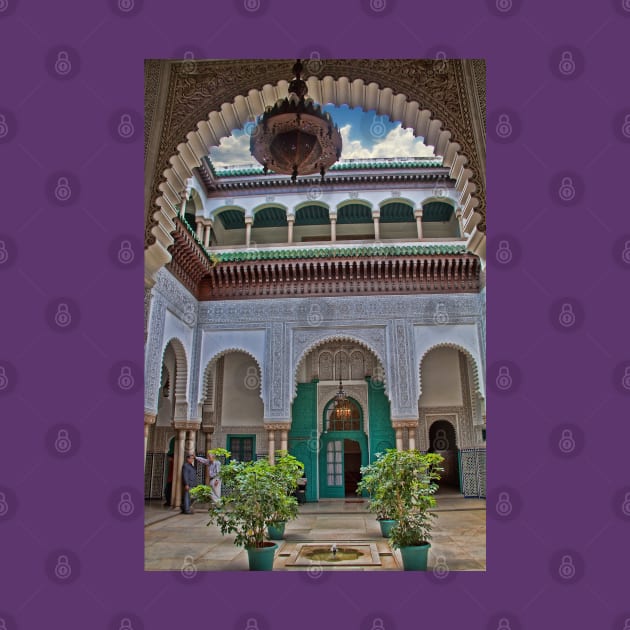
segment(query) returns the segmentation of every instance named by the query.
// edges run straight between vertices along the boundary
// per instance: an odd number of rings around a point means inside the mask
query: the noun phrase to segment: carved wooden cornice
[[[182,283],[191,293],[197,297],[201,279],[211,271],[213,265],[194,238],[178,217],[175,221],[176,228],[173,233],[174,243],[169,250],[172,256],[172,261],[166,266]]]
[[[345,257],[264,261],[244,261],[219,263],[202,279],[197,295],[200,300],[220,300],[288,297],[360,295],[375,294],[472,293],[480,291],[480,262],[476,256],[467,253],[426,256],[366,257]]]

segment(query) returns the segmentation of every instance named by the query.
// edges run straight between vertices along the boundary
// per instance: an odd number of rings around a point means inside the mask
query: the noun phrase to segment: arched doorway
[[[460,491],[460,480],[457,445],[456,440],[456,432],[454,427],[449,421],[443,420],[437,420],[431,425],[429,433],[429,452],[441,455],[444,459],[442,466],[444,469],[441,476],[440,487],[449,488]]]
[[[331,399],[327,404],[324,410],[322,441],[322,447],[320,453],[319,480],[320,498],[357,498],[356,489],[360,479],[360,466],[368,464],[367,437],[363,430],[363,413],[361,407],[357,401],[349,397],[347,402],[350,412],[346,418],[337,418],[334,413],[335,405],[335,398]]]

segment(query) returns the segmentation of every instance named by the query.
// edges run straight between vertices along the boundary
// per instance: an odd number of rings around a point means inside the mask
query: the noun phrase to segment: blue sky
[[[399,122],[392,122],[385,116],[377,116],[374,110],[366,112],[357,108],[351,109],[347,106],[338,107],[331,105],[325,105],[324,110],[330,113],[340,130],[343,142],[342,159],[393,157],[421,157],[434,155],[432,148],[424,145],[421,138],[415,138],[411,130],[402,128]],[[231,136],[222,140],[220,147],[213,147],[210,152],[210,158],[217,167],[238,164],[257,164],[249,153],[249,136],[242,130],[235,130]]]

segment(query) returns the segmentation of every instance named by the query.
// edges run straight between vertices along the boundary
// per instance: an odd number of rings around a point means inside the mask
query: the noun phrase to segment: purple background
[[[628,454],[630,383],[622,381],[630,362],[629,334],[630,226],[626,191],[630,159],[630,87],[627,64],[630,54],[630,0],[543,3],[525,0],[415,2],[411,0],[323,1],[307,8],[286,0],[248,0],[249,12],[242,3],[139,1],[125,14],[112,2],[0,0],[0,161],[2,165],[0,243],[1,328],[0,361],[0,616],[7,630],[41,627],[109,629],[174,628],[191,623],[213,628],[269,629],[334,627],[377,629],[400,629],[430,624],[445,628],[536,629],[549,627],[623,629],[630,614],[627,568],[630,564],[630,478]],[[178,574],[143,572],[142,472],[143,188],[143,61],[190,48],[211,57],[291,57],[308,48],[336,57],[423,57],[444,50],[453,55],[488,59],[488,444],[488,572],[458,573],[441,582],[431,574],[335,573],[318,580],[303,574],[199,574],[191,581]],[[111,252],[129,237],[137,264],[119,265]],[[114,382],[121,365],[129,367],[136,386],[123,394]],[[122,111],[129,113],[135,131],[124,140],[114,132]],[[63,78],[53,71],[60,50],[68,50],[71,68]],[[66,555],[72,576],[59,580],[54,573],[59,555]],[[71,320],[64,328],[53,323],[60,304],[67,304]],[[128,491],[134,508],[124,517],[116,509],[122,493]],[[60,176],[67,178],[71,197],[54,197]],[[501,368],[508,366],[511,379],[507,388],[494,385]],[[500,493],[507,493],[513,509],[496,509]],[[496,256],[500,241],[507,241],[512,257]],[[562,199],[558,191],[568,176],[572,187]],[[559,314],[568,303],[573,316],[560,323]],[[560,567],[568,555],[572,567],[561,577]],[[507,114],[511,129],[497,127]],[[572,63],[560,65],[567,51]]]

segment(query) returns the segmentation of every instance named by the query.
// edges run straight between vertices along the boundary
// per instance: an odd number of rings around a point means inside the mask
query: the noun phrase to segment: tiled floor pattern
[[[194,515],[184,515],[158,504],[146,504],[145,509],[145,570],[179,570],[192,559],[197,571],[231,571],[248,569],[247,552],[233,545],[233,535],[223,536],[215,525],[206,526],[208,519],[204,506],[197,505]],[[274,570],[309,570],[305,567],[285,566],[295,553],[297,544],[308,542],[334,543],[371,542],[377,544],[381,566],[349,567],[320,564],[321,570],[401,570],[402,566],[399,552],[391,549],[386,539],[382,538],[378,523],[373,515],[366,511],[367,502],[349,502],[339,499],[301,505],[298,519],[287,524],[284,540],[278,541]],[[453,571],[484,571],[486,564],[486,522],[485,499],[465,499],[459,495],[450,493],[438,497],[438,507],[429,559],[429,570],[439,562]]]

